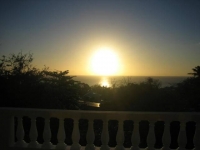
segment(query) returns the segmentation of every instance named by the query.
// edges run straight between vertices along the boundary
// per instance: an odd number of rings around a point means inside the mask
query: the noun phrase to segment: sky
[[[117,60],[117,71],[111,75],[134,76],[186,76],[188,72],[191,72],[194,67],[200,65],[200,0],[153,0],[149,1],[145,0],[0,0],[0,56],[20,53],[32,53],[34,58],[33,65],[38,68],[42,68],[47,65],[51,70],[61,70],[59,71],[69,70],[69,75],[99,75],[92,68],[92,61],[95,54],[101,47],[109,48],[115,56]],[[108,62],[107,64],[113,64]],[[110,68],[114,68],[108,65]]]

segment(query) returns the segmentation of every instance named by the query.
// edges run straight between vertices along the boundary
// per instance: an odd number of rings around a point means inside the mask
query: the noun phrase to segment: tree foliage
[[[200,66],[196,66],[196,67],[192,69],[194,71],[191,73],[187,73],[194,76],[195,77],[200,78]]]
[[[183,81],[175,85],[171,85],[167,87],[162,87],[160,81],[150,77],[145,80],[139,83],[135,83],[129,78],[122,81],[121,86],[120,84],[114,84],[114,87],[106,87],[96,86],[92,87],[92,90],[97,93],[101,94],[102,98],[103,98],[104,102],[101,106],[101,110],[111,110],[134,111],[189,111],[200,111],[200,82],[199,78],[193,77],[187,78]],[[115,83],[120,83],[116,81],[115,81]]]
[[[0,63],[0,83],[1,97],[3,102],[1,106],[8,107],[14,107],[49,108],[72,109],[78,109],[78,101],[81,95],[88,90],[86,85],[78,81],[73,80],[73,76],[68,76],[69,70],[63,71],[49,71],[49,68],[45,67],[44,69],[40,70],[32,66],[33,56],[32,54],[24,54],[20,53],[16,55],[14,53],[8,57],[2,56]]]

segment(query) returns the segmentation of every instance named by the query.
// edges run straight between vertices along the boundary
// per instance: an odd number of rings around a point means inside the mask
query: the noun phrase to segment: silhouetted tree
[[[181,100],[186,104],[186,109],[190,111],[200,111],[200,79],[200,66],[196,66],[198,67],[193,68],[193,73],[188,73],[194,76],[186,79],[182,82],[177,85],[177,91]]]
[[[2,101],[1,106],[12,107],[21,107],[44,108],[49,108],[72,109],[78,109],[78,101],[83,93],[85,87],[87,87],[85,84],[83,87],[81,82],[73,80],[73,76],[68,76],[69,70],[63,71],[50,71],[46,66],[44,69],[40,70],[32,66],[33,56],[32,54],[24,54],[20,53],[16,55],[14,53],[8,57],[4,56],[0,60],[0,83],[1,97]]]
[[[195,76],[193,77],[197,77],[200,78],[200,66],[197,66],[191,70],[193,70],[193,73],[187,73],[189,74]]]

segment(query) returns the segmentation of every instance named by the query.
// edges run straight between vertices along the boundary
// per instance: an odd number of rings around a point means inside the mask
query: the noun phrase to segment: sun
[[[97,49],[93,55],[91,61],[91,66],[92,72],[96,74],[97,75],[116,75],[119,69],[119,63],[118,58],[115,52],[110,48],[106,47],[102,47],[102,48]]]

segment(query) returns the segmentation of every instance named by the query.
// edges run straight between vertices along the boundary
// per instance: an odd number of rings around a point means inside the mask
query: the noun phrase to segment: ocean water
[[[111,87],[113,83],[118,84],[129,82],[139,83],[143,81],[149,77],[151,77],[160,81],[161,82],[161,86],[164,87],[176,84],[181,82],[188,77],[184,76],[77,76],[73,78],[75,79],[73,80],[80,81],[87,84],[91,86],[94,85],[99,85],[104,86]]]

